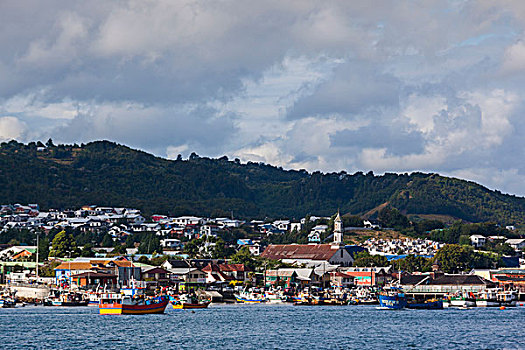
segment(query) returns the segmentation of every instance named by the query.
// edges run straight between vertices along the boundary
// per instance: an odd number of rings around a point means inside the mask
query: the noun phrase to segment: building
[[[515,250],[518,251],[522,251],[525,247],[525,239],[509,239],[504,242],[508,244]]]
[[[352,267],[341,269],[341,271],[348,276],[352,277],[356,286],[382,286],[388,283],[391,279],[391,271],[392,267],[391,266],[387,267]]]
[[[342,244],[343,238],[343,224],[339,211],[334,221],[333,243],[333,245],[338,245]]]
[[[286,263],[320,263],[327,262],[333,265],[346,266],[351,266],[354,260],[352,254],[345,247],[332,245],[333,244],[298,244],[276,245],[271,244],[265,249],[261,255],[262,257],[274,260],[280,260]]]
[[[473,246],[478,248],[484,246],[486,242],[486,238],[485,237],[481,235],[475,234],[476,235],[471,235],[470,238],[471,243]]]

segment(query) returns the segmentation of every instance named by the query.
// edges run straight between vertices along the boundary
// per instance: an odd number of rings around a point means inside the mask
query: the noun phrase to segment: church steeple
[[[342,243],[343,233],[343,224],[339,211],[338,212],[336,217],[334,220],[334,230],[333,235],[334,241],[333,239],[333,244],[340,244]]]

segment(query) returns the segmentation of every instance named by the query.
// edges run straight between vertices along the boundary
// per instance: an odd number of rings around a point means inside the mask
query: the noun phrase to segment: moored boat
[[[266,300],[263,295],[262,295],[258,293],[248,292],[240,292],[242,293],[234,294],[234,296],[237,302],[242,303],[261,303],[266,301]]]
[[[431,309],[429,310],[438,309],[443,309],[443,300],[435,299],[431,299],[433,300],[429,300],[421,302],[413,302],[407,303],[406,307],[410,309]]]
[[[89,302],[88,300],[85,300],[82,294],[68,291],[52,291],[48,297],[44,299],[43,304],[45,306],[59,306],[70,307],[87,306]]]
[[[388,287],[381,291],[378,296],[379,302],[381,308],[388,309],[397,310],[405,308],[407,304],[407,300],[405,294],[400,288],[396,287]]]
[[[497,299],[497,297],[496,290],[492,289],[487,289],[480,292],[476,295],[475,303],[477,307],[499,307],[500,303]]]
[[[106,293],[101,296],[99,306],[99,314],[157,314],[164,313],[166,307],[169,302],[168,298],[165,296],[161,296],[149,299],[147,299],[141,296],[134,297],[113,293]]]
[[[199,298],[193,295],[192,296],[184,295],[179,298],[174,298],[170,297],[170,301],[172,305],[173,309],[198,309],[207,308],[211,302],[210,300],[199,300]]]
[[[518,296],[516,291],[502,291],[497,293],[496,297],[501,306],[511,307],[515,307],[517,304]]]
[[[472,307],[476,306],[476,300],[474,295],[470,292],[467,293],[458,291],[453,295],[449,297],[450,305],[450,306],[455,307]]]

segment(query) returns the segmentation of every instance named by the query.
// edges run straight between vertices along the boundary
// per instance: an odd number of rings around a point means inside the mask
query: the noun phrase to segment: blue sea
[[[122,315],[99,315],[97,307],[61,308],[34,306],[12,309],[0,309],[0,349],[240,349],[525,349],[525,307],[509,308],[505,310],[489,308],[429,310],[403,310],[399,311],[379,310],[372,306],[312,306],[274,305],[239,305],[213,304],[208,309],[194,310],[172,310],[169,305],[165,314],[132,316]]]

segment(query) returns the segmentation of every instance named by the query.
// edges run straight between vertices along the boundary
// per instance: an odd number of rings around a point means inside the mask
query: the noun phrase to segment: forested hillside
[[[188,159],[168,160],[107,141],[94,142],[84,145],[54,145],[50,141],[46,145],[31,143],[26,145],[13,141],[0,144],[0,203],[39,203],[42,208],[75,208],[85,204],[138,207],[147,214],[162,213],[173,215],[193,214],[215,216],[229,215],[233,210],[235,217],[282,217],[299,218],[307,214],[330,215],[339,209],[343,213],[362,214],[386,202],[406,214],[435,214],[446,215],[473,222],[494,221],[503,224],[523,223],[525,216],[525,199],[500,193],[471,182],[424,173],[375,175],[371,173],[358,173],[351,175],[344,172],[327,174],[293,170],[289,171],[262,163],[242,164],[237,160],[203,158],[193,154]]]

